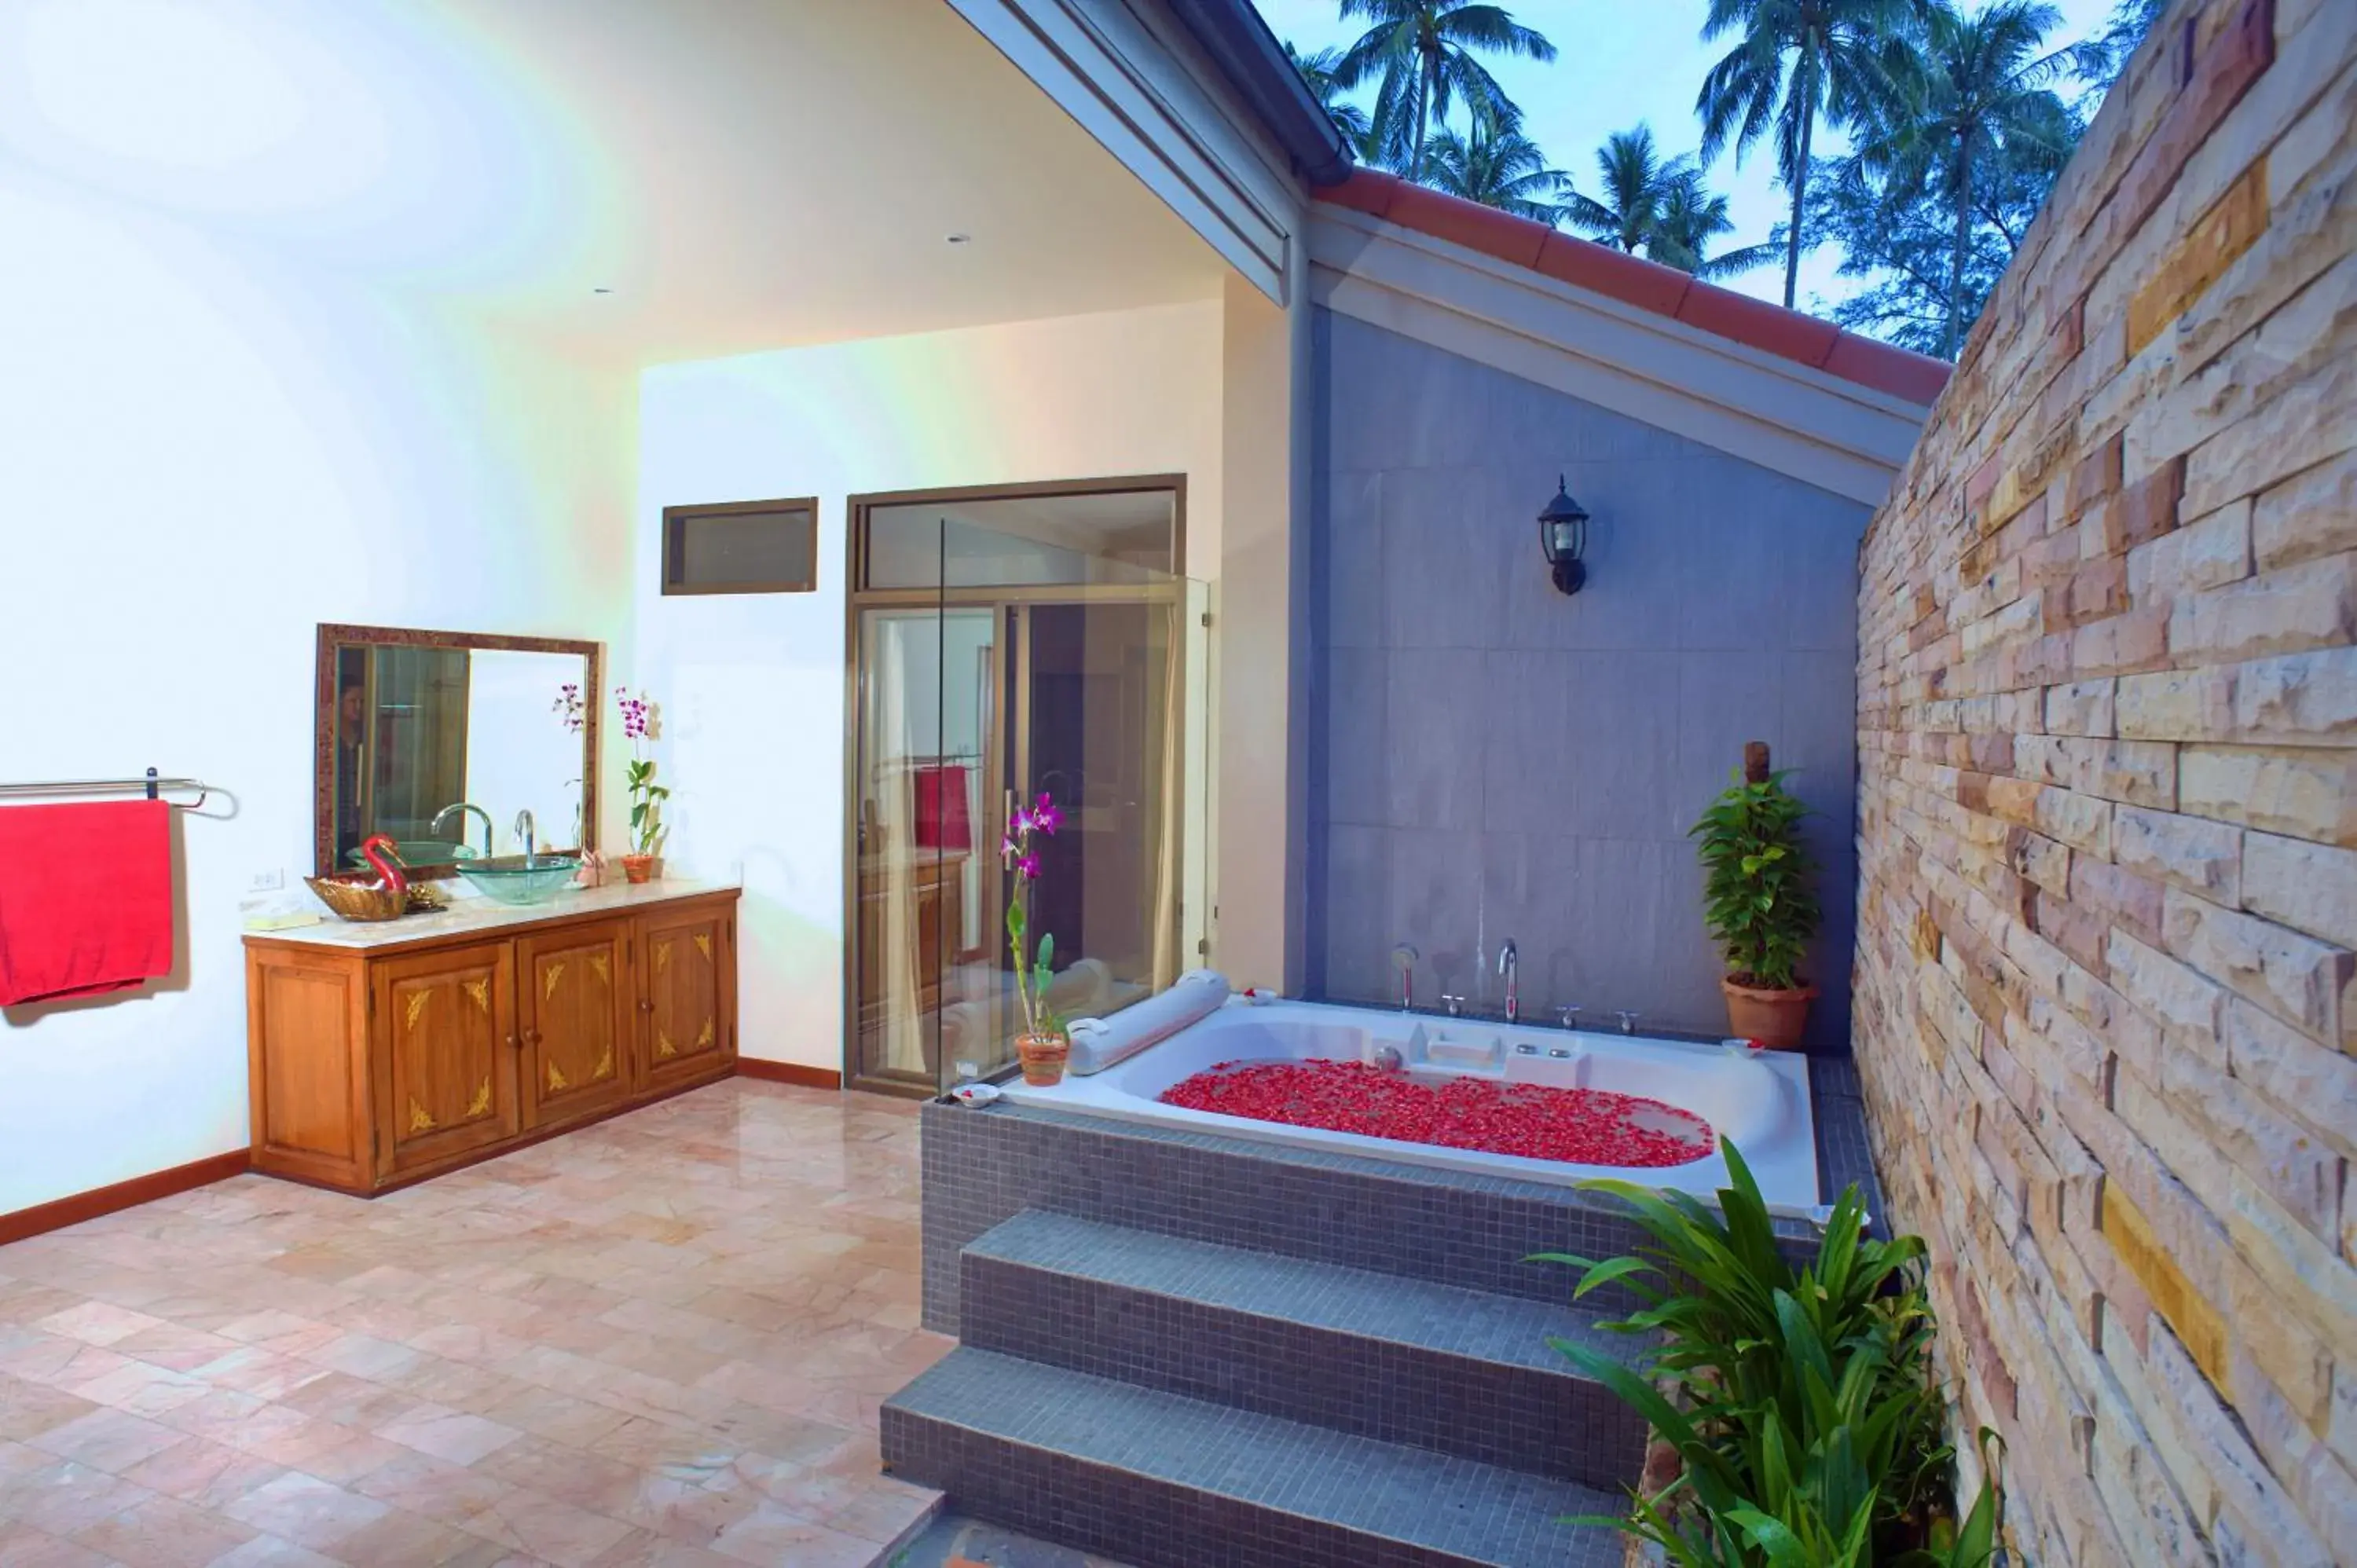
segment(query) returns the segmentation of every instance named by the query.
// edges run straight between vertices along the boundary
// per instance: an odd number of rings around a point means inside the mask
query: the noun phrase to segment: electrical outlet
[[[273,869],[256,872],[252,875],[249,885],[249,892],[258,893],[283,890],[285,886],[284,869]]]

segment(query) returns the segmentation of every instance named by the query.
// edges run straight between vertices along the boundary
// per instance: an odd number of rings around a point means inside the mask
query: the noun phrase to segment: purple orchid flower
[[[1039,875],[1040,863],[1037,854],[1025,854],[1017,860],[1015,869],[1024,880],[1034,880]]]
[[[1052,835],[1061,827],[1063,820],[1061,810],[1055,806],[1050,794],[1043,793],[1037,798],[1030,813],[1032,824],[1040,832]]]

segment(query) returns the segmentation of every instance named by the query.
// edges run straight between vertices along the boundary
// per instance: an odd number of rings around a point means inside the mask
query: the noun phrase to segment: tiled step
[[[1580,1377],[1547,1339],[1570,1338],[1625,1361],[1638,1348],[1628,1337],[1602,1332],[1592,1312],[1033,1210],[1013,1217],[968,1245],[962,1259],[964,1344],[1351,1434],[1609,1488],[1638,1477],[1646,1437],[1642,1421],[1601,1386]],[[1567,1298],[1574,1276],[1557,1272]]]
[[[1611,1529],[1560,1523],[1566,1514],[1620,1514],[1620,1499],[1601,1490],[961,1346],[885,1404],[880,1423],[885,1466],[904,1479],[942,1489],[965,1512],[1079,1549],[1155,1568],[1619,1568],[1622,1541]]]

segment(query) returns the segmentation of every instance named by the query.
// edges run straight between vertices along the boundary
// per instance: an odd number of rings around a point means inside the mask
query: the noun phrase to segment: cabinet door
[[[630,1050],[632,989],[628,982],[629,924],[619,920],[569,926],[515,940],[521,988],[526,1124],[536,1127],[606,1110],[627,1095],[631,1079]]]
[[[522,1125],[516,1075],[514,997],[510,944],[502,941],[378,961],[372,965],[371,999],[379,1083],[376,1162],[381,1175],[402,1171],[454,1156],[515,1134]]]
[[[646,1088],[658,1090],[725,1071],[735,1051],[733,926],[727,908],[708,907],[650,912],[640,916]]]

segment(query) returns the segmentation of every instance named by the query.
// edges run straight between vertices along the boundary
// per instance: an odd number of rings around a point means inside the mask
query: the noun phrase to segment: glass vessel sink
[[[528,905],[550,901],[571,882],[578,868],[578,853],[517,854],[464,859],[456,862],[459,874],[481,893],[496,900],[511,905]]]
[[[395,841],[393,847],[394,857],[405,867],[445,865],[477,857],[480,852],[473,846],[463,843],[428,839]],[[345,860],[355,868],[363,867],[368,864],[358,847],[346,852]]]

